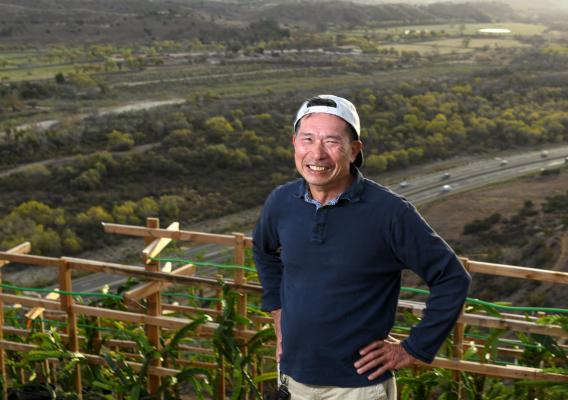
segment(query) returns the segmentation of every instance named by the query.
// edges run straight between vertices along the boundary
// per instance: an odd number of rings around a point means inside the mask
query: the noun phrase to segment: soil
[[[563,169],[559,175],[531,175],[507,182],[468,192],[459,193],[420,207],[421,213],[434,229],[453,247],[463,249],[459,255],[468,257],[473,260],[483,260],[484,252],[475,253],[483,248],[481,236],[463,234],[464,225],[476,219],[484,219],[494,213],[499,213],[505,218],[509,218],[519,212],[527,200],[533,202],[535,210],[539,210],[547,197],[566,194],[568,189],[568,169]],[[474,274],[470,296],[492,301],[508,301],[516,305],[524,305],[568,308],[564,285]],[[539,231],[548,248],[554,255],[551,260],[537,267],[559,271],[568,272],[568,226],[564,225],[558,217],[539,216],[534,219],[532,227]],[[505,258],[521,260],[513,264],[521,266],[536,267],[529,264],[534,261],[530,254],[525,256],[526,248],[519,246],[499,247]],[[419,283],[412,274],[406,274],[404,284],[410,287]],[[526,237],[527,242],[534,238]]]

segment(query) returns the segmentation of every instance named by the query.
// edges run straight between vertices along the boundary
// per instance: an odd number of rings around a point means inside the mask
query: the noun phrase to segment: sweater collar
[[[353,181],[346,191],[341,194],[338,199],[340,200],[343,199],[354,202],[360,201],[361,195],[363,191],[364,185],[364,177],[360,170],[357,167],[353,166],[351,172],[355,176]],[[298,184],[297,191],[295,191],[294,196],[298,198],[303,198],[307,190],[307,184],[304,179],[300,179]]]

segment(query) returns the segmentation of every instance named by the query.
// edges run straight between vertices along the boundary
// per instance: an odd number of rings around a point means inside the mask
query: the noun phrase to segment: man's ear
[[[351,162],[354,162],[356,158],[359,153],[363,148],[363,144],[362,141],[358,140],[355,140],[351,142]]]

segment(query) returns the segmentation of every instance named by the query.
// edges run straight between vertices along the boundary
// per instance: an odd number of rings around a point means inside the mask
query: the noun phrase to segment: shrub
[[[465,235],[469,234],[473,234],[486,231],[490,229],[494,225],[500,221],[502,216],[498,213],[495,213],[490,216],[484,219],[477,219],[465,225],[463,232]]]

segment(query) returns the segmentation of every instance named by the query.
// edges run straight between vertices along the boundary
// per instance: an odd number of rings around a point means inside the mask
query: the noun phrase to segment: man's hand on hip
[[[414,357],[407,353],[398,340],[390,337],[388,339],[375,341],[360,350],[361,358],[354,364],[358,374],[362,374],[376,367],[380,367],[369,375],[368,379],[372,380],[377,378],[389,370],[396,370],[407,367],[413,364],[417,361]]]

